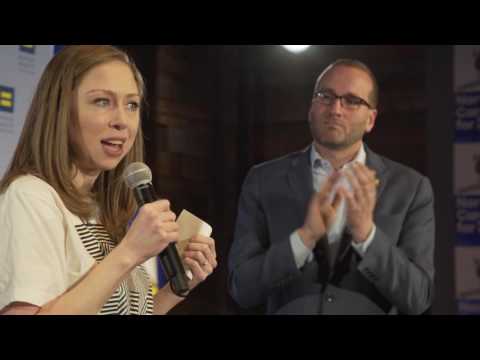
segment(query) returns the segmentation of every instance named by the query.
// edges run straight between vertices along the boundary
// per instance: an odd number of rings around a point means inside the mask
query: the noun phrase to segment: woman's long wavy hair
[[[81,193],[73,184],[75,166],[68,130],[72,120],[72,113],[75,103],[75,91],[84,76],[95,66],[113,61],[121,61],[130,67],[138,87],[142,100],[145,100],[145,88],[143,79],[137,67],[125,52],[110,45],[78,45],[65,47],[49,62],[39,82],[26,118],[25,124],[12,160],[6,173],[0,183],[0,194],[5,192],[8,186],[20,176],[29,174],[39,177],[51,185],[57,192],[68,209],[85,221],[95,216],[107,229],[115,242],[120,242],[126,231],[126,224],[136,209],[134,198],[122,179],[123,170],[132,162],[143,161],[143,136],[140,124],[135,141],[131,150],[115,169],[101,173],[89,194]]]

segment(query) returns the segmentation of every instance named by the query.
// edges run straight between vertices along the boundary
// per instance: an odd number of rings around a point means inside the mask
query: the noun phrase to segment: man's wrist
[[[304,244],[308,249],[313,250],[315,247],[318,239],[309,228],[305,226],[297,230],[301,240],[302,240]]]
[[[374,227],[373,222],[371,222],[366,228],[359,231],[353,232],[352,233],[352,241],[356,244],[360,244],[365,242],[369,237]]]

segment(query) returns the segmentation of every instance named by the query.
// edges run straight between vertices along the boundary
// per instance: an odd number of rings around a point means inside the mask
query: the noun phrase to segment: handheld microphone
[[[139,208],[148,203],[151,203],[157,200],[154,188],[152,184],[152,173],[148,166],[142,163],[137,162],[129,165],[124,172],[123,177],[128,186],[133,192]],[[184,297],[189,290],[188,281],[183,265],[175,245],[171,242],[164,251],[158,255],[165,275],[170,282],[173,292],[178,296]]]

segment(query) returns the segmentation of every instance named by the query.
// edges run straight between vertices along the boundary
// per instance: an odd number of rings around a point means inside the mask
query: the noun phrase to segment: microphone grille
[[[124,181],[126,182],[128,187],[132,190],[138,186],[147,184],[152,183],[152,175],[151,171],[149,167],[143,163],[139,162],[135,162],[130,164],[125,170],[123,174]]]

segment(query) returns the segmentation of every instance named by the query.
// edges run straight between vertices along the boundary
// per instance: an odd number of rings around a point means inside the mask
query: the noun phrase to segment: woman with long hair
[[[19,142],[10,165],[0,184],[0,226],[2,230],[0,241],[0,314],[165,314],[184,298],[175,294],[169,286],[164,286],[154,297],[148,276],[142,264],[160,253],[170,244],[178,240],[179,230],[167,199],[145,205],[138,209],[132,194],[124,182],[122,175],[128,164],[143,161],[143,143],[140,119],[140,111],[145,97],[144,82],[138,69],[126,53],[112,46],[102,45],[80,45],[66,47],[51,60],[41,78],[31,104]],[[198,235],[190,241],[182,256],[186,266],[191,269],[193,276],[189,284],[191,289],[207,278],[217,266],[214,240]]]

